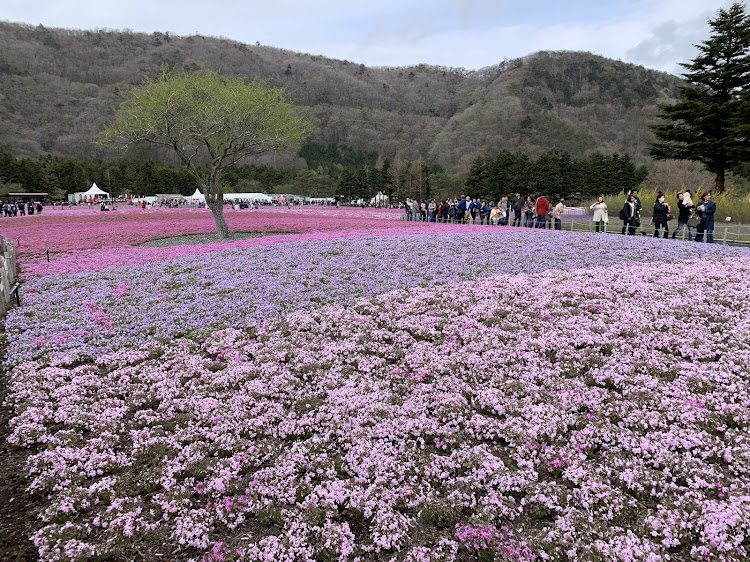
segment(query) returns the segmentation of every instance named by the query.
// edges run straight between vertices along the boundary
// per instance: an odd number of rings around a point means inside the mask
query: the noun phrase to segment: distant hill
[[[681,80],[671,75],[581,52],[542,52],[477,71],[421,65],[402,68],[368,67],[349,62],[200,35],[177,38],[166,33],[143,34],[126,31],[74,31],[0,22],[0,142],[17,156],[35,158],[43,154],[109,160],[120,156],[89,142],[112,116],[112,110],[121,100],[117,93],[141,82],[144,76],[155,76],[163,64],[195,71],[203,66],[267,80],[274,86],[284,86],[292,97],[319,125],[312,140],[321,144],[338,143],[387,156],[415,160],[421,156],[453,173],[465,173],[477,154],[495,153],[500,149],[521,150],[534,157],[552,148],[568,151],[575,158],[595,151],[629,153],[636,162],[647,162],[646,145],[652,138],[647,126],[655,120],[657,102],[674,98]],[[259,163],[304,167],[298,155],[291,153],[267,157]],[[145,146],[128,155],[137,158],[155,158],[173,164],[172,156]]]

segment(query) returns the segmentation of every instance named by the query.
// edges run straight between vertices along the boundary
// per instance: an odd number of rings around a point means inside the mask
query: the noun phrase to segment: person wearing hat
[[[561,216],[564,211],[565,205],[564,206],[565,200],[561,198],[558,204],[554,207],[552,215],[554,222],[554,226],[555,230],[562,230]]]

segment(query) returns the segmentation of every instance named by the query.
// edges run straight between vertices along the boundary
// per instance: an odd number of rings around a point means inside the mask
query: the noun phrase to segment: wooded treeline
[[[629,156],[594,154],[582,159],[574,159],[566,152],[551,150],[535,159],[524,153],[502,150],[492,157],[476,157],[465,180],[421,159],[415,161],[385,158],[374,152],[358,151],[345,146],[308,143],[299,150],[309,169],[283,168],[249,164],[230,167],[223,174],[221,180],[226,192],[258,192],[292,194],[319,197],[336,197],[345,201],[360,200],[369,201],[378,191],[386,193],[394,203],[409,197],[420,199],[456,197],[462,195],[497,201],[502,196],[520,191],[525,194],[543,192],[552,197],[565,197],[572,201],[587,199],[601,192],[612,193],[637,186],[648,176],[648,169],[643,165],[636,165]],[[155,161],[121,160],[113,162],[78,160],[49,156],[34,160],[14,157],[9,151],[0,149],[0,197],[9,192],[47,192],[49,201],[64,201],[68,194],[88,189],[93,181],[112,195],[142,196],[160,194],[192,194],[198,185],[184,168],[168,166]]]

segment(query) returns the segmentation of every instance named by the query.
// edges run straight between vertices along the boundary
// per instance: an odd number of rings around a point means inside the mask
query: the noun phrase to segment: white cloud
[[[126,4],[105,1],[75,0],[67,2],[31,0],[20,2],[5,2],[2,13],[5,19],[58,27],[131,29],[148,33],[155,31],[222,36],[250,43],[255,42],[373,65],[402,66],[423,62],[448,66],[475,69],[541,50],[584,50],[672,72],[680,72],[677,63],[690,60],[695,54],[692,44],[702,42],[708,35],[707,18],[715,16],[719,7],[730,6],[730,0],[672,0],[611,0],[607,3],[583,0],[435,0],[429,2],[398,0],[384,0],[362,4],[344,0],[278,0],[274,2],[214,0],[210,6],[196,0],[133,0]]]

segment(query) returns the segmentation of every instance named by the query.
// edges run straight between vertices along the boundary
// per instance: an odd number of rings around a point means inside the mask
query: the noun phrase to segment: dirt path
[[[0,562],[30,562],[38,559],[37,551],[29,539],[35,524],[35,510],[25,491],[25,482],[23,478],[23,468],[25,460],[25,454],[11,446],[7,441],[10,431],[9,421],[12,416],[12,410],[3,405],[7,394],[9,377],[8,372],[0,372]],[[0,349],[0,357],[4,357],[4,350]]]

